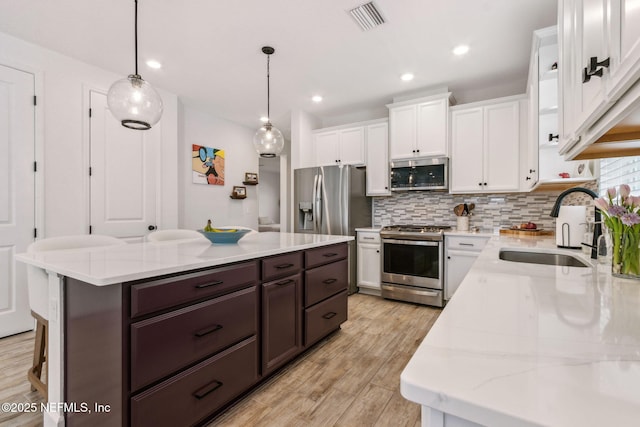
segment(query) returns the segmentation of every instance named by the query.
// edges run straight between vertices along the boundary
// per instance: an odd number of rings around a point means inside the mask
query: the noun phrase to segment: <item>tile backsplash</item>
[[[555,219],[549,215],[560,191],[550,192],[481,194],[451,194],[422,191],[411,192],[395,193],[390,197],[373,197],[373,224],[376,226],[392,224],[431,224],[456,226],[456,216],[453,211],[454,206],[463,203],[475,203],[475,208],[470,219],[470,226],[486,231],[495,231],[502,227],[508,227],[529,221],[536,223],[538,228],[555,230]],[[575,192],[565,198],[563,205],[583,205],[592,206],[591,197]],[[597,182],[582,186],[597,192]],[[590,218],[593,214],[593,207],[587,211]]]

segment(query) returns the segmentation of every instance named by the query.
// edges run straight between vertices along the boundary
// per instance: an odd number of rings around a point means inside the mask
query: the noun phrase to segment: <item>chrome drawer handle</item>
[[[337,315],[338,314],[334,312],[330,312],[322,316],[325,319],[330,319]]]
[[[330,278],[325,280],[324,279],[323,283],[328,284],[329,284],[333,283],[337,281],[338,280],[334,278]]]
[[[195,336],[198,337],[202,337],[219,330],[223,328],[223,326],[221,325],[215,325],[208,328],[203,329],[199,331],[195,332]]]
[[[193,394],[197,399],[201,399],[222,386],[223,384],[222,382],[215,380],[214,381],[210,383],[198,390],[193,393]]]
[[[211,283],[195,285],[195,288],[200,289],[218,285],[223,283],[223,281],[216,281]]]
[[[275,268],[278,269],[282,269],[289,268],[295,265],[291,263],[285,263],[287,264],[276,265]]]

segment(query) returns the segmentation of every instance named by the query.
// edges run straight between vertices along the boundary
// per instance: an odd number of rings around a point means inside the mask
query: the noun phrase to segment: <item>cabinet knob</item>
[[[527,181],[532,179],[530,178],[532,177],[527,176],[526,179]]]
[[[478,185],[481,186],[484,184],[481,182],[479,182]]]
[[[489,185],[485,182],[482,184],[485,186]]]
[[[419,153],[421,151],[418,149],[415,151]]]
[[[378,250],[375,251],[378,253],[380,253],[380,251]]]
[[[149,225],[148,228],[149,231],[153,231],[153,230],[157,229],[157,226],[153,225]]]
[[[533,169],[531,169],[530,168],[529,173],[534,173],[537,171]]]
[[[451,259],[451,257],[449,256],[447,256],[447,259]]]
[[[413,153],[416,153],[416,150],[412,150]]]
[[[385,186],[385,190],[389,189],[388,188],[388,186]]]

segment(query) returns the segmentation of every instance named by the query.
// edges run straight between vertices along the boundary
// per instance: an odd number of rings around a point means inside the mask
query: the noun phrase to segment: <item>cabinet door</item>
[[[519,142],[520,138],[519,119],[519,103],[516,101],[488,106],[484,107],[484,174],[483,189],[491,191],[507,191],[512,190],[517,191],[519,187]]]
[[[442,99],[419,104],[417,107],[417,131],[416,154],[420,156],[446,156],[448,152],[447,148],[448,108],[448,99]]]
[[[573,52],[576,58],[577,69],[574,70],[577,84],[575,94],[576,133],[579,133],[591,126],[606,107],[605,89],[609,75],[609,70],[605,68],[602,77],[593,76],[587,82],[583,82],[584,69],[589,67],[590,57],[595,57],[598,61],[602,61],[610,56],[607,45],[607,29],[606,20],[607,0],[582,0],[577,2],[576,15],[576,34]]]
[[[539,111],[538,107],[539,103],[538,80],[537,76],[538,66],[538,55],[536,52],[532,57],[532,69],[536,71],[536,77],[531,79],[528,87],[529,99],[529,107],[528,111],[529,115],[527,137],[523,143],[526,148],[525,156],[526,154],[526,159],[522,173],[522,189],[526,191],[530,190],[538,182],[538,170],[539,148],[538,140],[539,136]]]
[[[415,153],[416,135],[416,120],[417,118],[415,105],[390,108],[389,117],[389,121],[390,131],[389,135],[390,141],[390,155],[392,160],[414,157]]]
[[[381,276],[381,262],[380,245],[360,244],[359,243],[357,253],[358,286],[380,290]]]
[[[483,114],[482,107],[454,111],[452,115],[451,168],[451,192],[478,192],[483,190]]]
[[[389,169],[388,146],[388,123],[379,123],[367,127],[367,131],[366,164],[367,168],[366,173],[366,196],[373,196],[390,195],[389,181],[390,177]]]
[[[338,155],[338,151],[340,136],[338,131],[330,131],[315,134],[313,135],[315,158],[315,165],[318,166],[334,165],[338,164],[337,160],[339,160]]]
[[[340,134],[339,155],[338,159],[340,164],[347,165],[365,165],[365,132],[364,127],[357,127],[357,128],[341,130]]]
[[[446,261],[446,269],[445,276],[446,280],[445,289],[445,299],[449,300],[453,295],[468,272],[480,253],[472,251],[447,250]]]
[[[302,346],[301,312],[302,314],[301,275],[292,276],[262,285],[262,373],[264,374],[281,365],[296,355]]]
[[[611,15],[609,19],[610,34],[613,52],[611,56],[610,76],[611,76],[610,96],[617,98],[633,84],[640,76],[640,24],[640,10],[637,0],[609,0]]]
[[[577,58],[573,50],[576,27],[575,22],[575,0],[559,0],[558,37],[558,51],[559,55],[558,72],[559,97],[558,102],[558,126],[559,136],[558,153],[563,154],[573,146],[577,139],[575,132],[575,99],[574,92],[581,86],[581,75],[575,62]]]

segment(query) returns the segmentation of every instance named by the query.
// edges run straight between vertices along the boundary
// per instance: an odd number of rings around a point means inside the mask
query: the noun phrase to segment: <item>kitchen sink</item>
[[[571,255],[554,253],[540,252],[525,251],[502,249],[499,253],[499,258],[502,260],[517,262],[560,266],[581,267],[591,267],[591,265]]]

